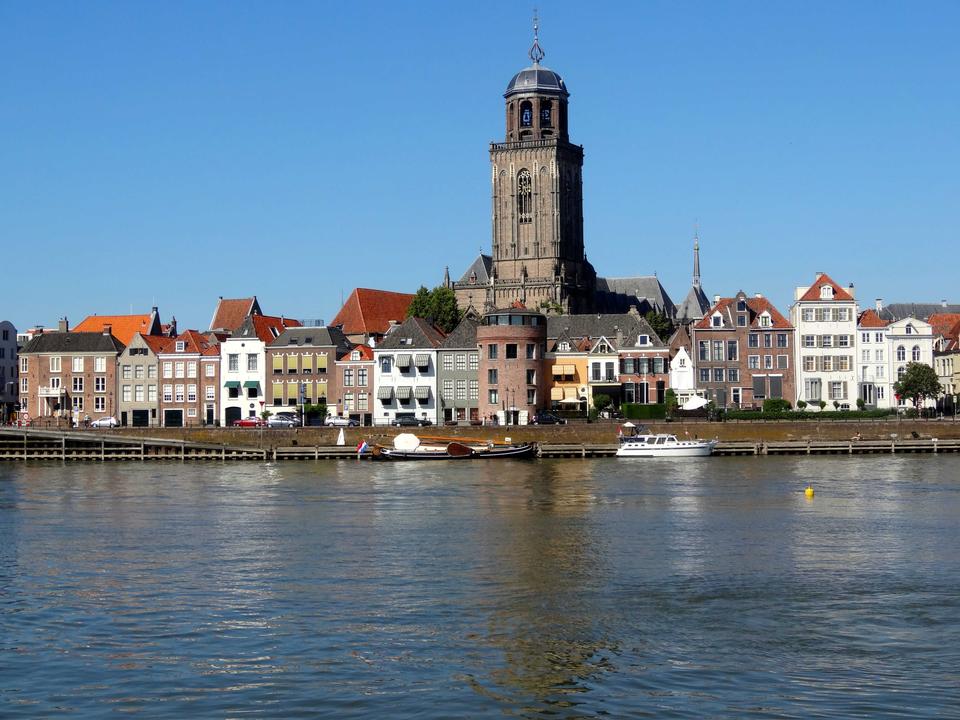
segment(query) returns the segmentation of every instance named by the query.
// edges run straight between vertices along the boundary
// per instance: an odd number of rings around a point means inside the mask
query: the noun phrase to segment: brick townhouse
[[[373,425],[373,408],[375,400],[374,379],[374,355],[371,346],[359,344],[341,352],[338,356],[336,373],[340,395],[332,396],[333,402],[341,401],[339,407],[345,415],[357,420],[364,426]],[[329,408],[327,412],[332,412],[334,408]]]
[[[283,409],[302,411],[302,404],[327,404],[329,413],[336,408],[340,395],[336,366],[338,354],[350,349],[350,344],[338,327],[294,327],[285,329],[266,346],[267,362],[267,409],[273,412]]]
[[[161,422],[164,427],[177,427],[214,424],[219,381],[219,343],[214,335],[200,333],[194,330],[188,330],[173,338],[166,339],[158,357],[161,373],[161,389],[159,403]]]

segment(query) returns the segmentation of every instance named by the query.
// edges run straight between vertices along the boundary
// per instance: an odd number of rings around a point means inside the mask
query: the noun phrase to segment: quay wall
[[[690,422],[646,423],[651,432],[670,432],[680,437],[717,438],[722,441],[742,441],[761,442],[849,440],[859,433],[862,440],[908,440],[912,438],[960,439],[960,421],[904,420],[900,422],[883,420],[856,420],[852,421]],[[500,440],[508,436],[515,442],[532,441],[555,444],[573,443],[600,444],[616,442],[618,422],[598,422],[594,423],[573,423],[562,426],[433,426],[422,428],[369,427],[361,428],[344,428],[346,444],[355,446],[362,438],[369,443],[392,444],[392,437],[401,432],[413,432],[422,436],[477,438]],[[340,428],[312,427],[289,429],[211,428],[119,428],[115,430],[87,430],[92,435],[122,435],[128,437],[158,438],[227,445],[256,447],[327,446],[335,444]]]

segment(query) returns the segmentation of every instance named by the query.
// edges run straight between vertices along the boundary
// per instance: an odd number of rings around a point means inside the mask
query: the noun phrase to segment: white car
[[[95,428],[114,428],[119,425],[118,421],[113,416],[107,416],[91,421],[88,427]]]
[[[325,420],[324,424],[327,426],[354,427],[359,426],[359,421],[348,416],[337,416],[329,415]]]

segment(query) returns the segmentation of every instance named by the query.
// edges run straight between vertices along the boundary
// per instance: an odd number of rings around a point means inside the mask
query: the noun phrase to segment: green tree
[[[429,291],[422,285],[417,291],[408,308],[407,317],[418,317],[426,320],[444,332],[451,332],[461,320],[462,314],[457,304],[456,295],[452,289],[440,286]]]
[[[826,401],[822,400],[816,401],[815,401],[822,412],[827,405]]]
[[[594,396],[594,402],[593,400],[594,407],[598,413],[602,412],[611,405],[612,401],[609,395],[603,394],[598,394]]]
[[[450,288],[440,286],[430,292],[430,319],[433,324],[445,333],[451,332],[459,323],[462,318],[462,314],[458,306],[455,292]]]
[[[651,310],[645,316],[645,318],[652,329],[663,342],[667,342],[672,334],[673,330],[673,325],[670,319],[664,315]]]
[[[936,398],[943,393],[943,389],[933,368],[925,364],[911,361],[907,366],[903,376],[894,385],[894,390],[899,397],[911,400],[915,408],[920,409],[927,398]]]
[[[672,417],[673,413],[678,409],[678,399],[675,391],[671,388],[666,390],[664,397],[665,409],[667,417]]]

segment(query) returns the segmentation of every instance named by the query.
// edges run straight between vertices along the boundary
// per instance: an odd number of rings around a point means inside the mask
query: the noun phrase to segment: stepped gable
[[[477,319],[470,317],[466,317],[445,337],[441,346],[443,349],[476,349],[477,345],[477,327],[481,324]]]
[[[126,347],[117,337],[100,332],[75,331],[45,333],[37,335],[20,350],[20,354],[35,353],[51,353],[90,352],[119,353]]]
[[[245,319],[251,315],[262,314],[256,295],[249,298],[229,299],[219,298],[209,328],[209,332],[235,332],[243,323]]]
[[[390,327],[391,321],[400,322],[404,319],[410,304],[414,298],[413,294],[402,293],[357,287],[351,294],[330,324],[341,327],[345,335],[384,335]]]
[[[159,320],[157,309],[153,308],[151,312],[146,314],[120,315],[92,315],[87,317],[71,330],[71,332],[96,332],[101,333],[109,326],[112,335],[118,339],[124,345],[128,345],[137,333],[146,336],[155,336],[163,334],[162,325]]]
[[[445,337],[441,331],[422,318],[410,317],[399,325],[393,327],[383,340],[378,344],[377,349],[392,349],[390,350],[413,348],[435,348],[440,347]]]
[[[838,301],[851,301],[855,298],[845,289],[832,280],[826,273],[819,273],[814,282],[799,299],[801,301],[813,301],[822,300],[820,293],[820,288],[826,284],[833,288],[833,297],[829,300]]]

